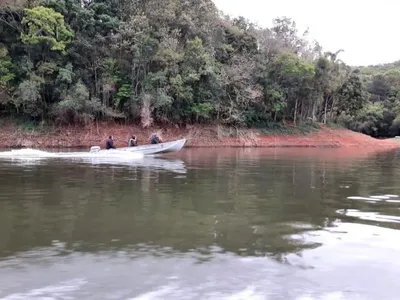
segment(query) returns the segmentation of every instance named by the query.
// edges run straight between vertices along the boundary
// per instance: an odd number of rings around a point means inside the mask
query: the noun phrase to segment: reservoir
[[[373,153],[360,150],[283,148],[271,149],[228,149],[184,149],[176,154],[159,157],[118,157],[106,158],[27,154],[0,155],[0,300],[99,299],[128,300],[139,299],[271,299],[275,300],[344,299],[399,299],[400,254],[400,152]]]

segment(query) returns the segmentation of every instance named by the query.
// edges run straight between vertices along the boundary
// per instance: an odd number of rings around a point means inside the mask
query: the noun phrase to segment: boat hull
[[[186,142],[186,139],[181,139],[179,140],[156,144],[141,145],[133,147],[126,147],[118,148],[115,150],[120,151],[125,151],[130,152],[141,153],[145,155],[149,155],[162,154],[176,152],[180,151],[184,146]],[[95,152],[100,151],[98,146],[91,147],[91,151]]]

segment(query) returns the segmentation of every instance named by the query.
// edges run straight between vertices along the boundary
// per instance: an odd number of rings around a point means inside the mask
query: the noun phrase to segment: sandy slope
[[[105,123],[93,124],[82,127],[75,126],[56,128],[45,132],[29,131],[24,130],[12,123],[2,124],[0,132],[0,148],[11,147],[89,147],[95,145],[103,146],[108,135],[114,135],[117,147],[126,147],[130,134],[137,134],[139,144],[147,144],[150,133],[158,131],[166,142],[184,137],[188,139],[187,146],[196,147],[250,147],[254,146],[263,147],[329,147],[352,148],[387,149],[399,148],[400,144],[394,139],[380,140],[345,129],[335,129],[325,128],[307,135],[266,135],[255,129],[237,131],[233,129],[213,126],[189,126],[182,128],[175,127],[142,129],[138,126],[134,126]],[[228,135],[233,132],[236,136]]]

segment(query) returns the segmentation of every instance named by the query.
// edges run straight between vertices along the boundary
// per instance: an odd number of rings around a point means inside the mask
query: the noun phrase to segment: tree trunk
[[[97,72],[97,68],[98,67],[94,66],[94,70],[95,82],[95,97],[98,98],[98,81]]]
[[[324,122],[322,123],[326,124],[327,120],[327,109],[329,97],[330,96],[326,97],[325,103],[324,114]]]
[[[332,99],[332,102],[330,112],[330,118],[332,121],[333,115],[333,110],[335,102],[335,99]]]
[[[298,104],[298,99],[297,97],[295,103],[294,118],[294,125],[296,128],[297,123],[296,125],[297,112]]]
[[[316,117],[315,118],[316,106],[317,106],[316,103],[318,102],[314,101],[312,108],[312,117],[313,123],[315,121]]]

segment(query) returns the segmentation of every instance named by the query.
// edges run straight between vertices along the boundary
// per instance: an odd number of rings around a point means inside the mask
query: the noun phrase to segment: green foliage
[[[10,100],[1,104],[12,114],[22,115],[27,120],[37,122],[45,120],[61,123],[76,123],[89,122],[95,119],[131,119],[149,127],[154,122],[180,124],[200,122],[244,126],[257,126],[286,133],[303,134],[319,123],[339,123],[374,136],[398,134],[400,121],[400,62],[393,65],[363,68],[360,73],[338,60],[341,50],[334,52],[323,52],[321,46],[307,42],[307,33],[299,32],[294,21],[285,17],[274,19],[272,28],[260,28],[242,17],[231,19],[220,14],[211,0],[166,1],[152,0],[122,1],[106,0],[78,1],[74,0],[41,0],[25,2],[25,7],[10,8],[0,25],[4,37],[0,50],[0,88],[8,92]],[[286,121],[293,122],[296,127],[282,126]]]
[[[65,48],[70,42],[74,35],[72,31],[67,28],[64,23],[64,19],[63,15],[54,11],[53,9],[41,6],[39,6],[31,9],[27,8],[24,11],[24,17],[22,22],[27,28],[27,33],[23,32],[21,34],[21,38],[24,43],[30,45],[34,45],[44,43],[48,45],[52,51],[60,51],[65,54]]]
[[[103,109],[100,102],[96,99],[89,99],[89,93],[86,87],[81,82],[77,82],[71,89],[67,91],[67,96],[62,100],[54,105],[52,112],[56,118],[58,122],[63,123],[78,123],[87,122],[93,120],[97,114],[101,113]]]
[[[15,76],[15,74],[13,74],[12,69],[13,65],[10,57],[9,57],[7,48],[3,46],[0,46],[0,89],[6,89],[8,85],[9,81],[13,80]]]
[[[196,116],[198,122],[199,118],[208,119],[210,118],[210,115],[213,109],[212,105],[209,103],[198,103],[191,107],[192,113],[194,113]]]
[[[357,116],[358,130],[367,134],[374,136],[378,135],[379,126],[382,122],[384,115],[384,107],[382,103],[377,103],[375,104],[369,104],[361,110]]]
[[[59,68],[58,72],[57,81],[57,82],[70,85],[73,81],[73,77],[74,75],[72,65],[71,63],[68,63],[65,68]]]
[[[131,85],[129,84],[123,84],[119,89],[116,95],[117,103],[116,101],[116,106],[118,107],[122,105],[122,106],[127,102],[128,102],[131,97],[132,90],[131,89]]]
[[[42,100],[39,89],[40,89],[40,85],[37,81],[29,80],[25,80],[19,84],[18,88],[15,94],[16,98],[14,104],[16,106],[17,110],[21,110],[23,114],[31,116],[34,118],[39,116],[43,114],[43,109]]]
[[[400,62],[389,64],[360,68],[360,78],[367,87],[368,93],[364,94],[363,101],[368,103],[366,108],[358,112],[353,118],[353,120],[349,127],[356,130],[375,136],[386,137],[391,137],[400,135],[400,128],[399,124],[400,114]],[[359,100],[362,97],[352,97]]]
[[[364,107],[368,100],[368,96],[362,83],[360,77],[353,73],[344,83],[341,87],[338,92],[338,103],[336,108],[339,112],[343,113],[343,112],[349,115],[355,115]]]

